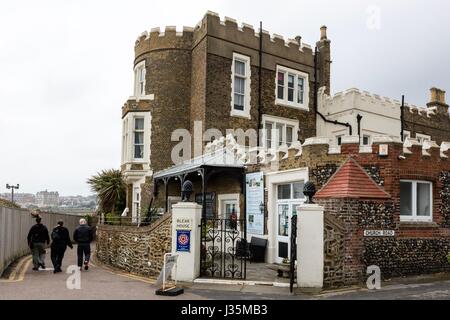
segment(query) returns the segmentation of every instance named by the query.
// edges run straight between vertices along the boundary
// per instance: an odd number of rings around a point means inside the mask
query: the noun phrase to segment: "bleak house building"
[[[217,252],[213,232],[208,235],[207,222],[215,224],[217,219],[227,220],[220,231],[239,230],[239,240],[261,239],[265,241],[264,260],[269,263],[283,263],[292,258],[292,218],[305,200],[303,190],[306,182],[313,182],[318,190],[315,199],[325,209],[324,234],[324,285],[331,286],[352,284],[362,280],[367,266],[377,264],[386,277],[390,276],[450,271],[447,258],[450,252],[450,116],[443,89],[431,88],[431,100],[426,107],[418,107],[356,89],[332,95],[330,80],[331,46],[326,27],[320,28],[320,36],[314,48],[302,42],[300,35],[288,40],[245,24],[239,25],[231,18],[220,19],[216,13],[208,12],[196,26],[178,31],[173,27],[154,29],[138,38],[135,48],[135,91],[123,107],[122,171],[128,184],[127,204],[132,216],[137,219],[152,207],[160,208],[170,220],[171,205],[181,200],[181,187],[188,179],[193,184],[193,201],[202,205],[205,230],[201,266],[202,276],[236,276],[236,271],[223,271],[236,250],[229,251],[227,245],[219,249],[221,263],[214,262]],[[200,131],[201,140],[190,139],[183,151],[177,150],[183,135],[173,134],[176,129],[194,136]],[[256,148],[250,138],[239,141],[238,129],[245,132],[251,129],[258,131]],[[173,151],[184,160],[174,163]],[[138,270],[154,270],[142,264]],[[150,244],[146,256],[153,255]]]
[[[303,43],[300,36],[286,40],[280,35],[271,35],[265,30],[260,31],[247,24],[238,25],[234,19],[226,18],[222,22],[217,14],[208,12],[195,28],[184,27],[182,31],[177,32],[175,27],[157,28],[145,33],[135,43],[135,90],[122,109],[123,132],[122,155],[122,170],[128,184],[128,204],[131,214],[136,215],[139,210],[146,209],[149,202],[150,187],[154,173],[172,166],[171,151],[179,142],[170,140],[174,129],[185,129],[193,133],[197,123],[202,131],[213,128],[217,129],[225,135],[227,129],[267,129],[271,135],[273,128],[279,131],[278,137],[266,136],[262,144],[289,144],[316,135],[316,117],[314,109],[313,86],[315,80],[314,65],[315,56],[312,47]],[[330,87],[330,44],[323,26],[318,47],[317,76],[320,86]],[[202,150],[193,145],[192,154],[202,154]]]

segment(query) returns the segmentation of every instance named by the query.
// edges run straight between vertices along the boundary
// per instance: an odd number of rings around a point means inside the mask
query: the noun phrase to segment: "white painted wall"
[[[177,263],[178,264],[176,277],[177,281],[192,282],[200,276],[200,258],[201,226],[202,206],[195,203],[181,202],[172,206],[172,253],[179,255]],[[190,252],[177,252],[177,219],[184,219],[191,220]]]
[[[326,95],[323,88],[319,89],[318,106],[318,110],[328,119],[351,124],[353,131],[353,136],[358,134],[357,114],[363,116],[361,123],[361,136],[365,134],[372,136],[386,135],[400,138],[401,126],[400,120],[401,110],[401,102],[399,101],[373,94],[353,88],[336,94],[333,96]],[[335,137],[339,135],[349,135],[348,128],[341,126],[337,126],[331,123],[327,123],[317,116],[317,135],[321,137],[327,137],[331,139],[331,143],[335,145]],[[425,118],[428,113],[433,113],[432,109],[428,109],[425,107],[418,107],[411,105],[406,105],[405,112],[410,112],[411,109],[419,109]]]
[[[324,209],[316,204],[305,204],[298,207],[297,240],[297,279],[298,287],[305,288],[323,288],[324,262]]]

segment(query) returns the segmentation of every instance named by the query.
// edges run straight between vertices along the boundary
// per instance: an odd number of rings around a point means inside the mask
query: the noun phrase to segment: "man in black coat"
[[[48,230],[45,225],[41,224],[41,218],[38,216],[36,219],[36,223],[29,231],[27,238],[28,244],[32,252],[33,262],[33,270],[37,271],[40,268],[45,269],[45,247],[50,243],[50,239],[49,235]]]
[[[93,232],[90,226],[88,226],[86,219],[80,219],[80,225],[75,229],[73,237],[75,241],[76,241],[78,245],[77,249],[78,263],[78,268],[79,266],[81,271],[84,263],[84,269],[88,271],[91,251],[90,245],[93,239]],[[84,259],[82,258],[84,254]]]
[[[64,222],[62,221],[58,221],[58,225],[54,228],[51,234],[52,241],[51,248],[51,258],[54,268],[54,273],[62,272],[61,266],[67,246],[73,249],[73,246],[71,242],[68,229],[63,226]]]

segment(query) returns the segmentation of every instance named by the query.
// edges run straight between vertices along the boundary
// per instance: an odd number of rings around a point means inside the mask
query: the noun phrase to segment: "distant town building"
[[[57,192],[50,192],[46,190],[44,191],[38,192],[36,195],[36,203],[38,207],[58,207],[59,205],[59,193]]]
[[[14,196],[14,202],[19,205],[25,207],[36,204],[36,197],[34,194],[28,193],[15,193]],[[0,198],[10,201],[11,201],[11,193],[2,193],[1,195],[0,193]]]

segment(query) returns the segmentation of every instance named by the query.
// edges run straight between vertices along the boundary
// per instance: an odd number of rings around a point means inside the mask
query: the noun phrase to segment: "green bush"
[[[108,213],[106,214],[105,215],[105,224],[114,225],[120,225],[120,215],[113,213]]]
[[[447,258],[447,259],[450,264],[450,253],[448,253]]]

